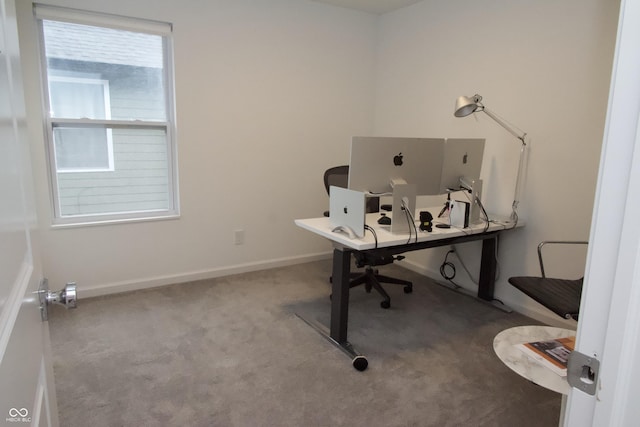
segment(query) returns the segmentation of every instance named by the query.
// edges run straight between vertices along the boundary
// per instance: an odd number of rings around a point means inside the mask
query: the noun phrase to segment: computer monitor
[[[415,215],[416,195],[438,195],[444,154],[444,138],[361,137],[352,137],[348,189],[376,194],[388,194],[393,196],[392,211],[392,220],[390,229],[391,233],[411,233],[415,231],[415,222],[411,219]]]
[[[392,137],[352,137],[348,189],[379,194],[390,193],[392,189],[392,182],[402,180],[409,184],[416,185],[416,195],[434,195],[439,194],[444,154],[445,138],[414,138]]]
[[[463,185],[469,186],[472,181],[477,181],[480,177],[484,151],[485,139],[473,138],[449,138],[444,145],[444,158],[442,166],[442,173],[440,182],[439,193],[444,194],[452,190],[457,191],[464,187],[461,186],[461,177],[467,182]]]

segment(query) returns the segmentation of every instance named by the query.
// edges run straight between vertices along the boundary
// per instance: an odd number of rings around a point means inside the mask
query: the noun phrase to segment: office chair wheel
[[[390,301],[385,300],[380,303],[381,308],[386,309],[390,308]]]
[[[404,293],[407,294],[412,293],[413,289],[412,290],[412,285],[408,285],[404,287]]]

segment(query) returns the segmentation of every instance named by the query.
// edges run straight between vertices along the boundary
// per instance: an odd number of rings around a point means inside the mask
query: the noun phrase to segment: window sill
[[[85,227],[102,226],[143,222],[173,220],[177,220],[182,216],[178,213],[171,213],[155,216],[152,215],[146,216],[123,218],[114,218],[104,219],[88,220],[88,218],[79,221],[75,218],[56,219],[51,225],[51,229],[64,229]]]

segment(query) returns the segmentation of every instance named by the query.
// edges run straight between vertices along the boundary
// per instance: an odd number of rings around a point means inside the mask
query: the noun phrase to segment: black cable
[[[415,224],[415,220],[409,209],[406,205],[403,200],[401,203],[403,210],[404,208],[405,215],[409,228],[409,239],[407,240],[407,244],[411,244],[412,229],[411,231],[412,227],[415,234],[415,241],[417,244],[418,240],[418,233],[417,228]]]
[[[374,238],[375,246],[374,248],[377,249],[378,247],[378,241],[377,234],[374,229],[370,226],[365,224],[364,228],[372,233],[372,234]]]
[[[453,250],[449,250],[445,256],[444,260],[440,267],[440,273],[442,277],[453,285],[457,289],[462,287],[452,280],[455,278],[456,272],[455,265],[451,262],[448,261],[448,255],[456,252]],[[447,274],[446,269],[447,267],[451,269],[451,274]]]
[[[476,201],[482,212],[486,220],[484,230],[483,228],[483,233],[486,233],[489,228],[490,224],[489,218],[487,213],[480,199],[476,197]]]
[[[411,220],[408,211],[403,201],[402,205],[405,214],[405,218],[407,222],[409,231],[409,237],[407,241],[407,244],[411,243],[412,232],[411,225]]]
[[[409,225],[409,229],[413,228],[413,230],[415,234],[415,238],[414,240],[416,244],[418,241],[418,231],[417,227],[415,223],[415,219],[413,215],[409,209],[406,209],[406,213],[408,217]],[[410,239],[411,237],[411,231],[410,233]]]

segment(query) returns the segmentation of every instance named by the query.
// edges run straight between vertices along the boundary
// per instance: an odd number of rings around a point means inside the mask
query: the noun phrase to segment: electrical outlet
[[[244,231],[243,229],[239,229],[234,232],[235,245],[240,245],[244,244],[244,240],[245,236]]]

